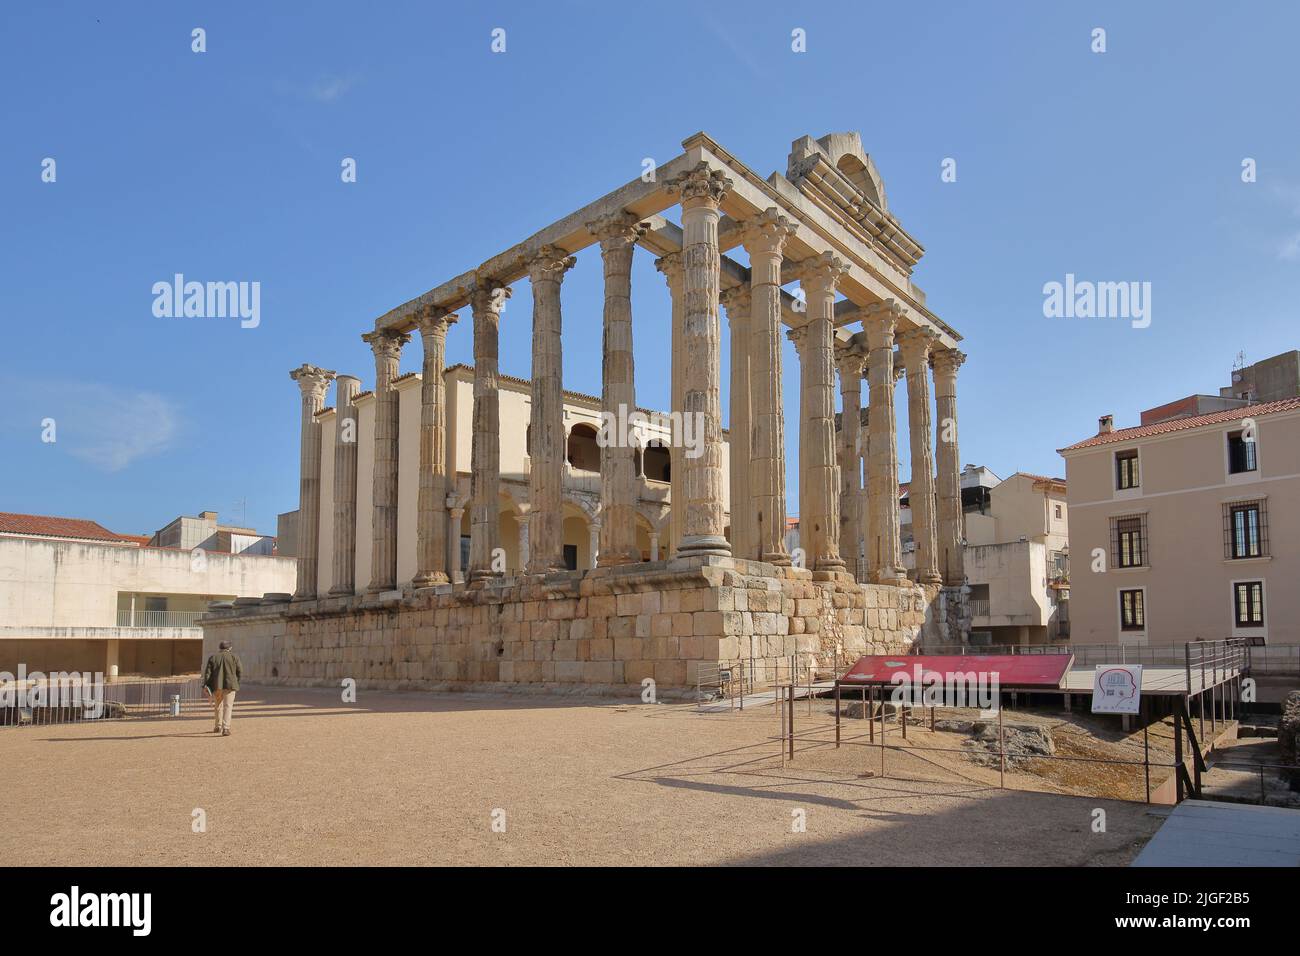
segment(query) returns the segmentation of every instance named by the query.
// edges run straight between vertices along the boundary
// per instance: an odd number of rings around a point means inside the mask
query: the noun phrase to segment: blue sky
[[[0,14],[0,180],[3,346],[0,350],[0,510],[91,517],[118,532],[151,532],[178,514],[210,509],[273,532],[276,513],[297,507],[298,393],[286,372],[306,360],[373,380],[373,360],[359,336],[381,313],[467,269],[640,173],[642,158],[670,159],[690,133],[703,129],[761,174],[782,170],[796,137],[857,129],[885,180],[891,210],[928,251],[915,273],[932,309],[963,334],[970,359],[959,376],[961,458],[998,471],[1063,472],[1056,448],[1094,433],[1099,413],[1133,425],[1140,409],[1224,384],[1238,350],[1253,361],[1300,345],[1300,130],[1295,106],[1297,7],[1280,3],[827,3],[813,4],[474,3],[470,4],[253,3],[5,4]],[[1042,286],[1069,273],[1088,280],[1152,282],[1152,325],[1140,330],[1119,319],[1045,319]],[[235,320],[154,317],[152,285],[179,272],[193,279],[261,282],[261,325],[243,330]],[[565,386],[599,392],[600,260],[589,249],[565,282]],[[667,407],[667,289],[643,252],[633,272],[638,401]],[[529,292],[523,281],[507,311],[502,338],[502,370],[529,375]],[[471,361],[470,322],[451,332],[448,361]],[[787,351],[787,420],[798,420],[793,349]],[[342,158],[357,159],[358,182],[340,182]],[[190,51],[192,28],[207,30],[207,53]],[[1090,52],[1093,28],[1106,29],[1107,53]],[[940,181],[941,161],[957,159],[957,182]],[[489,51],[494,27],[506,29],[506,53]],[[807,53],[791,52],[792,29],[807,31]],[[403,371],[419,369],[419,342],[407,348]],[[57,442],[40,441],[44,418],[57,421]],[[1257,182],[1240,181],[1245,157],[1257,161]],[[41,182],[44,158],[56,160],[57,182]]]

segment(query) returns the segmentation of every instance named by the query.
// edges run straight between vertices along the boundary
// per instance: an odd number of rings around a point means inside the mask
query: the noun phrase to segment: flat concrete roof
[[[1197,800],[1187,800],[1175,808],[1165,822],[1131,865],[1135,867],[1229,867],[1300,866],[1300,810]]]

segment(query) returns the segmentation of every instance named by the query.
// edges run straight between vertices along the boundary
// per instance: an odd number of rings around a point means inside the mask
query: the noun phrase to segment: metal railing
[[[155,610],[143,610],[119,609],[117,613],[117,626],[123,627],[152,628],[157,627],[196,627],[198,619],[204,615],[207,611]]]
[[[199,676],[130,679],[100,682],[72,677],[58,678],[52,675],[41,681],[10,682],[0,686],[0,726],[39,726],[74,723],[92,720],[173,716],[174,706],[182,714],[195,712],[211,706]]]
[[[988,617],[990,614],[990,599],[973,599],[969,601],[972,617]]]

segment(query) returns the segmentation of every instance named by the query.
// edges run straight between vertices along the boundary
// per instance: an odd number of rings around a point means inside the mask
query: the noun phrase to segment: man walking
[[[241,663],[231,649],[233,644],[229,641],[221,641],[217,653],[211,656],[206,663],[203,676],[204,687],[210,692],[214,704],[215,720],[214,732],[227,737],[231,734],[230,726],[235,696],[238,690],[241,673]]]

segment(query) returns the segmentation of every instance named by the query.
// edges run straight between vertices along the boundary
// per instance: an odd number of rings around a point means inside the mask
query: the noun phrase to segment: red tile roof
[[[86,519],[6,513],[0,513],[0,533],[92,540],[119,543],[123,542],[123,537],[108,530],[96,522]]]
[[[1107,433],[1103,433],[1057,450],[1061,453],[1090,447],[1148,437],[1206,426],[1241,420],[1248,417],[1253,418],[1300,409],[1300,397],[1236,408],[1199,416],[1173,419],[1152,424],[1120,429]]]

